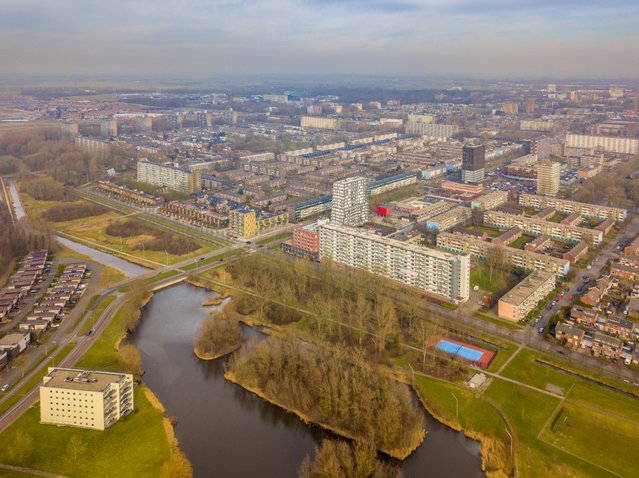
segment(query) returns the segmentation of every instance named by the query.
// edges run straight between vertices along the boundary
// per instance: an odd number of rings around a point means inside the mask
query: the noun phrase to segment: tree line
[[[111,222],[107,227],[105,231],[109,236],[127,238],[142,235],[150,235],[154,238],[146,240],[140,244],[133,246],[138,249],[144,248],[149,250],[160,251],[165,251],[170,254],[181,255],[187,254],[197,250],[201,247],[192,240],[181,235],[176,234],[150,226],[137,219],[128,219],[123,221]]]
[[[347,356],[338,349],[329,351],[298,340],[291,341],[271,338],[250,342],[233,355],[227,363],[227,376],[248,388],[258,390],[268,398],[288,409],[296,410],[313,422],[322,424],[345,436],[372,443],[375,448],[391,456],[402,459],[409,455],[421,442],[425,435],[423,414],[411,397],[408,387],[391,379],[368,366],[365,360]]]
[[[400,342],[413,344],[422,351],[419,366],[430,374],[454,380],[463,377],[465,370],[456,359],[425,346],[441,334],[457,335],[454,323],[443,321],[440,317],[424,308],[425,299],[417,290],[402,288],[401,294],[387,288],[388,284],[378,277],[364,271],[345,268],[325,261],[315,271],[313,263],[303,260],[291,260],[260,254],[250,254],[227,265],[226,269],[236,284],[255,293],[237,293],[231,305],[239,314],[255,316],[258,320],[279,325],[300,322],[296,330],[308,340],[338,344],[351,349],[358,349],[372,360],[385,361],[389,356],[406,352],[399,349]],[[296,307],[311,312],[310,318]]]

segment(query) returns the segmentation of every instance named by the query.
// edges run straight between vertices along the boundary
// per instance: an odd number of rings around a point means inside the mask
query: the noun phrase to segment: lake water
[[[293,415],[278,408],[224,379],[223,360],[201,361],[193,355],[193,336],[212,308],[201,306],[205,299],[213,297],[214,293],[183,283],[157,292],[143,311],[143,319],[137,332],[131,339],[141,351],[144,374],[144,381],[163,403],[169,415],[178,418],[175,431],[181,447],[193,465],[195,477],[295,477],[299,466],[305,455],[311,454],[320,440],[330,435],[314,426],[306,425]],[[420,447],[401,465],[407,477],[420,477],[474,478],[482,476],[478,442],[468,439],[461,434],[441,425],[426,413],[428,435]],[[245,336],[260,334],[257,330],[245,327]]]

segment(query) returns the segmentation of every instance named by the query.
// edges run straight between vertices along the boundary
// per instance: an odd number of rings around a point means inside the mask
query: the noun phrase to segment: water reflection
[[[294,477],[301,462],[306,454],[312,454],[314,447],[329,434],[317,427],[304,424],[295,415],[286,412],[223,378],[225,358],[214,361],[200,361],[193,353],[194,336],[201,323],[216,306],[203,308],[200,304],[212,293],[188,284],[180,284],[156,293],[145,309],[140,327],[132,339],[141,351],[146,383],[165,405],[168,414],[177,417],[176,435],[182,448],[192,463],[196,477]],[[427,416],[428,435],[424,443],[402,466],[408,477],[482,477],[478,455],[478,444],[459,433],[445,427]],[[259,329],[242,325],[245,337],[261,336]]]

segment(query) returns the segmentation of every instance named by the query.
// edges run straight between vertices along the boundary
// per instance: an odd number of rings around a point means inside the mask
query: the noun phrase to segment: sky
[[[275,74],[316,75],[373,75],[397,77],[405,76],[528,77],[639,78],[639,0],[144,0],[0,0],[0,75],[77,75],[170,76],[174,77]]]

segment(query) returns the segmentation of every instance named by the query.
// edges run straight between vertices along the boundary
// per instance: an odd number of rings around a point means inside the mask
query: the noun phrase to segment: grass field
[[[621,476],[628,476],[635,475],[639,469],[639,454],[629,451],[636,450],[639,445],[639,424],[578,407],[570,404],[565,404],[550,426],[545,428],[540,438],[545,440],[559,448],[583,457],[596,464]],[[622,451],[628,449],[628,454]]]
[[[257,241],[256,242],[257,245],[262,245],[270,243],[287,237],[292,234],[291,233],[287,231],[288,232],[283,232],[267,238]]]
[[[519,277],[512,271],[493,271],[492,278],[488,264],[484,261],[478,261],[471,269],[470,283],[471,287],[478,285],[481,290],[491,292],[494,298],[500,297],[506,292],[516,285],[519,281]]]
[[[46,374],[46,368],[40,373],[36,374],[22,386],[6,401],[0,404],[0,415],[5,413],[19,401],[34,387],[42,381],[42,377]],[[44,358],[39,362],[34,367],[45,361],[47,366],[53,365],[56,361],[58,363],[71,352],[75,344],[71,343],[64,348],[56,358],[55,362],[51,358]]]
[[[103,247],[107,252],[122,256],[127,260],[140,263],[147,266],[152,265],[156,267],[160,265],[169,265],[215,250],[217,247],[199,240],[192,239],[200,248],[188,254],[179,255],[167,253],[164,251],[152,250],[141,248],[141,242],[153,238],[153,232],[157,230],[153,225],[148,225],[148,234],[139,235],[126,238],[114,237],[106,233],[106,229],[111,222],[118,220],[123,217],[112,211],[108,213],[90,218],[86,218],[57,224],[58,230],[77,238],[91,246],[99,249]]]
[[[115,476],[126,477],[159,476],[161,466],[171,452],[163,421],[163,412],[153,407],[139,386],[135,390],[135,412],[104,431],[99,431],[43,425],[39,424],[39,405],[34,406],[0,436],[0,455],[7,464],[23,466],[74,477],[90,477],[105,478]],[[118,312],[105,331],[76,366],[103,370],[120,371],[115,348],[122,336],[122,312]],[[35,443],[24,455],[18,458],[13,454],[11,448],[19,431],[33,438]],[[70,444],[73,437],[81,446],[71,449]]]
[[[146,398],[141,388],[137,386],[134,393],[135,407],[134,412],[105,431],[100,431],[39,424],[39,405],[34,406],[4,432],[0,436],[0,455],[7,464],[28,467],[73,477],[82,477],[109,478],[114,476],[125,477],[158,476],[162,464],[169,454],[169,444],[164,430],[162,412],[153,408]],[[35,441],[24,457],[14,457],[11,449],[18,432],[29,436]],[[71,448],[71,441],[74,437],[81,445],[76,448]]]
[[[521,237],[511,243],[510,246],[511,247],[519,249],[523,249],[525,244],[526,244],[532,240],[532,237],[523,235]]]

